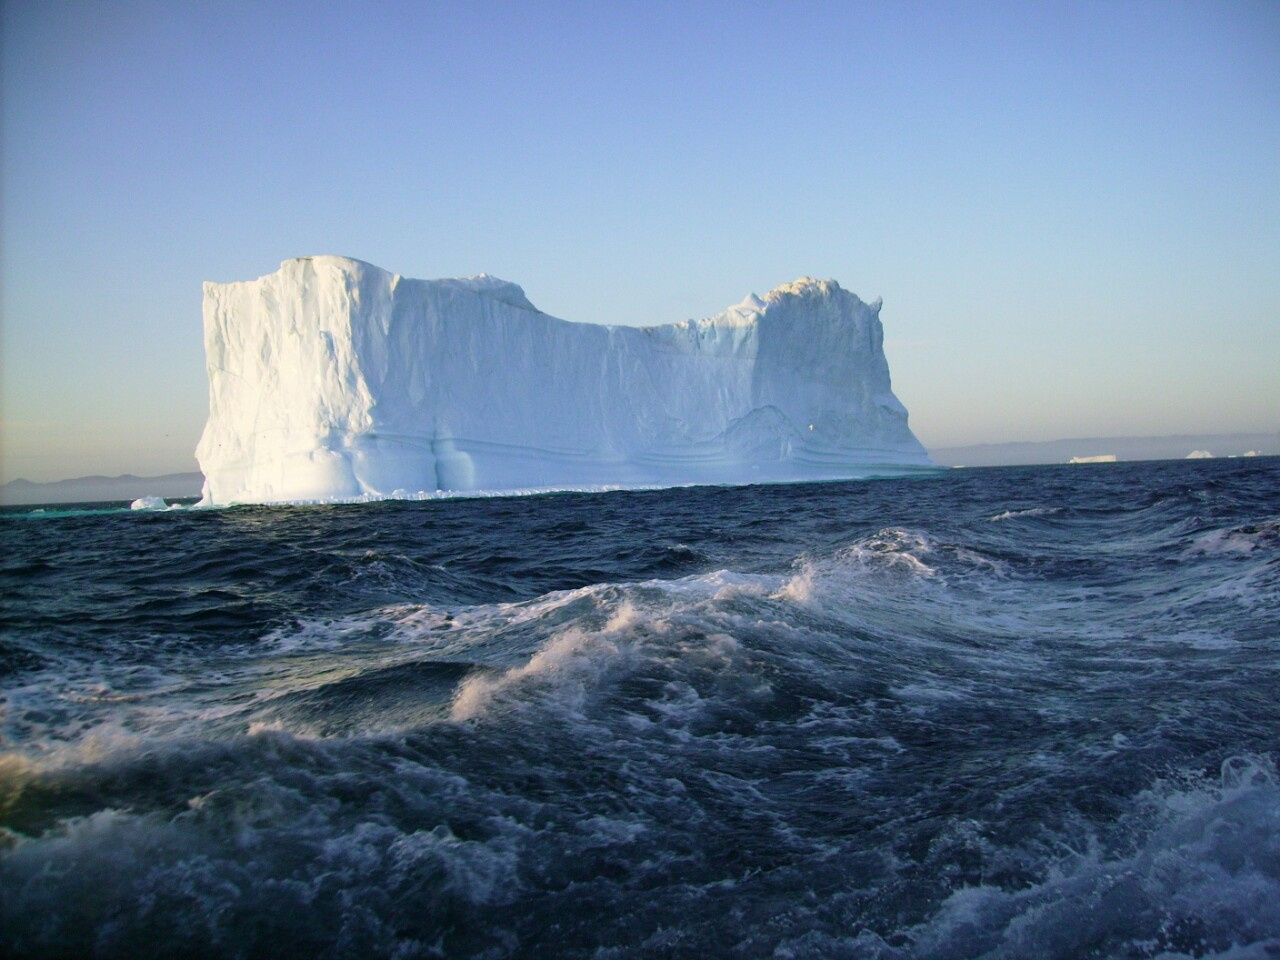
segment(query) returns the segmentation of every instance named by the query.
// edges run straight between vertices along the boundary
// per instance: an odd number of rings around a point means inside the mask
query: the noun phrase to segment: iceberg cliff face
[[[277,272],[254,281],[204,285],[204,320],[211,413],[196,453],[206,479],[203,502],[214,504],[353,498],[421,492],[790,481],[911,472],[933,466],[907,425],[907,413],[891,391],[878,311],[830,281],[799,280],[707,319],[643,328],[570,323],[539,312],[516,285],[489,277],[428,281],[406,279],[353,259],[325,256],[286,261]]]

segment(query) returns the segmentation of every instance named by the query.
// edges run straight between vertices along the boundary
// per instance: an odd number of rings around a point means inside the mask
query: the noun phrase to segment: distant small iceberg
[[[1068,462],[1073,464],[1080,463],[1096,463],[1117,462],[1117,456],[1114,454],[1097,455],[1080,457],[1072,457]]]
[[[1194,450],[1188,454],[1185,459],[1211,459],[1215,457],[1211,452],[1204,450]]]

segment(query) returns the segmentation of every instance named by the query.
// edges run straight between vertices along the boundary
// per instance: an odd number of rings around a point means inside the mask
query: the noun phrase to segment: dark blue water
[[[1280,940],[1280,458],[951,471],[942,478],[313,507],[151,511],[55,509],[0,514],[3,629],[0,642],[0,952],[8,956],[279,957],[1277,958]]]

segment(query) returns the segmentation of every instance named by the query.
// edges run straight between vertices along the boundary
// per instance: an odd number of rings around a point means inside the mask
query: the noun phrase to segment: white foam
[[[474,673],[458,686],[450,715],[456,721],[478,720],[496,709],[550,708],[560,715],[581,716],[591,699],[605,690],[613,680],[675,657],[685,669],[724,669],[740,655],[740,645],[731,632],[739,616],[731,611],[741,601],[761,602],[777,587],[779,579],[720,571],[668,581],[658,580],[561,592],[521,604],[483,607],[484,633],[505,632],[518,623],[539,627],[543,637],[526,660],[507,669]],[[688,700],[689,691],[680,694],[677,684],[669,690],[662,709],[671,720],[688,717],[705,706],[699,697]],[[557,611],[564,609],[569,624],[561,626]],[[751,690],[743,687],[737,692],[750,697]]]
[[[1049,516],[1060,512],[1062,508],[1052,507],[1036,507],[1017,510],[1005,511],[988,518],[994,522],[1027,517]]]
[[[1280,519],[1271,519],[1254,524],[1222,530],[1215,530],[1197,536],[1186,552],[1187,557],[1201,554],[1239,554],[1248,555],[1260,549],[1280,549]]]
[[[1269,759],[1235,756],[1224,763],[1219,783],[1158,784],[1143,797],[1147,810],[1135,812],[1133,823],[1146,837],[1133,856],[1108,856],[1096,842],[1054,864],[1042,882],[1023,889],[1008,890],[984,885],[962,887],[947,897],[934,917],[911,931],[914,957],[1085,955],[1112,936],[1128,950],[1135,934],[1146,938],[1142,955],[1156,957],[1263,957],[1280,943],[1266,932],[1280,930],[1280,795]],[[1142,826],[1155,819],[1155,830]]]
[[[884,577],[905,577],[910,580],[929,580],[937,575],[936,569],[923,559],[934,553],[934,543],[921,532],[894,528],[885,528],[875,534],[861,539],[825,557],[803,559],[798,562],[796,571],[777,591],[776,596],[801,604],[820,605],[825,597],[848,607],[865,590],[881,589],[871,582]]]

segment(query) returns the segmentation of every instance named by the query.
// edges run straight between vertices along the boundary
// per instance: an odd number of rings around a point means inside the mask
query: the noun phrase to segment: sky
[[[4,0],[0,252],[0,481],[196,470],[193,452],[207,413],[200,282],[256,279],[296,256],[342,253],[417,279],[488,273],[519,283],[540,310],[569,320],[647,325],[704,316],[803,275],[835,279],[867,301],[881,296],[889,367],[916,434],[927,447],[1078,437],[1280,431],[1280,2],[1249,2],[679,2],[149,2]]]

